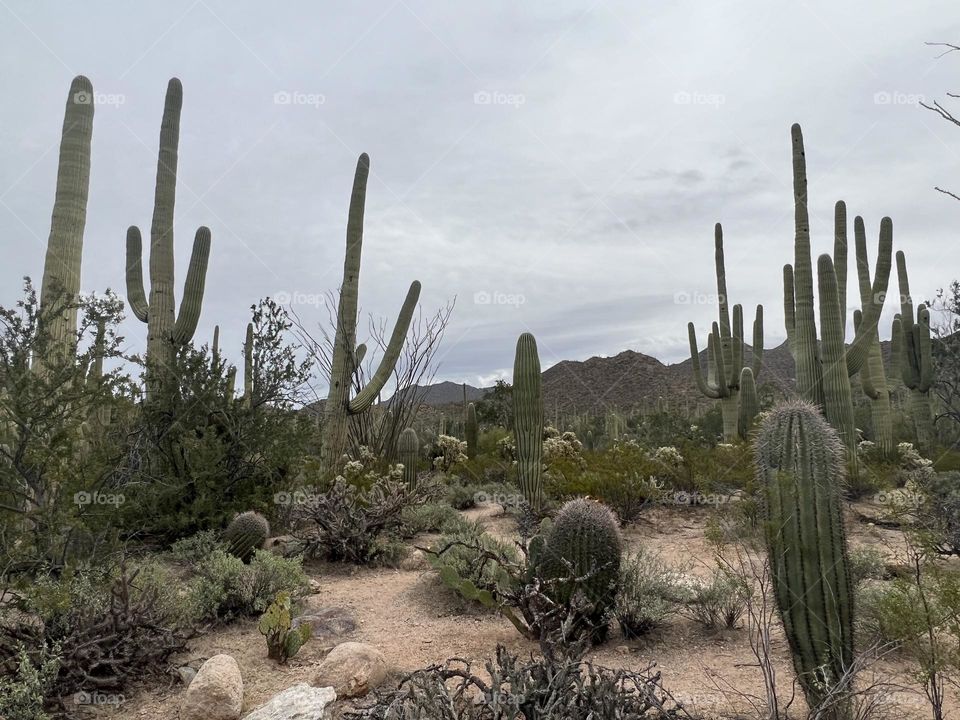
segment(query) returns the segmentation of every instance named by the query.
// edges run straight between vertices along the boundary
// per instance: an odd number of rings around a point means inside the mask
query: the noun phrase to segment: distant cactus
[[[252,323],[248,323],[243,347],[244,365],[244,377],[243,406],[250,410],[253,404],[255,378],[254,365],[254,329]]]
[[[524,333],[518,338],[513,372],[513,391],[514,427],[519,485],[525,500],[532,512],[539,513],[542,501],[542,463],[544,416],[541,388],[541,373],[536,341],[532,334]]]
[[[468,458],[475,458],[478,451],[478,439],[479,431],[475,405],[470,402],[467,406],[465,422],[465,437],[467,444],[467,452]]]
[[[420,448],[419,441],[416,431],[412,428],[408,427],[401,432],[398,439],[398,445],[397,449],[399,462],[403,465],[403,478],[408,487],[413,488],[417,483],[417,469]]]
[[[128,305],[135,318],[148,324],[147,356],[147,399],[155,398],[163,386],[164,376],[172,366],[177,348],[190,342],[196,329],[200,315],[211,242],[210,230],[202,225],[196,232],[179,312],[174,298],[174,210],[176,189],[180,119],[182,104],[182,85],[176,77],[169,81],[161,124],[153,217],[151,226],[149,267],[150,289],[148,301],[143,282],[141,233],[137,226],[128,227],[126,242],[126,280]]]
[[[94,113],[93,90],[90,81],[85,76],[77,76],[72,81],[66,104],[60,144],[56,190],[50,230],[46,251],[40,297],[40,314],[45,320],[52,343],[51,351],[62,359],[73,354],[76,342],[77,320],[76,300],[80,290],[80,280],[82,252],[90,174],[90,153]],[[52,308],[60,308],[58,315],[47,317]],[[46,358],[37,358],[40,367]]]
[[[796,400],[777,407],[766,415],[755,442],[756,472],[764,497],[768,549],[775,595],[794,660],[794,665],[810,707],[816,709],[853,663],[853,596],[849,574],[841,495],[845,467],[844,450],[838,436],[812,404]]]
[[[748,367],[744,367],[741,372],[739,387],[738,414],[738,435],[745,440],[748,436],[759,410],[759,401],[753,371]]]
[[[899,366],[904,385],[911,391],[911,415],[915,428],[917,443],[921,449],[928,448],[934,437],[930,393],[934,380],[929,310],[923,303],[917,307],[915,321],[913,301],[910,292],[904,254],[897,251],[896,258],[901,304],[901,311],[894,320],[894,336],[899,336]]]
[[[615,602],[620,573],[622,541],[617,520],[611,510],[601,503],[587,499],[576,499],[564,504],[531,552],[531,562],[537,574],[547,583],[548,591],[556,602],[568,604],[580,590],[592,606],[588,619],[593,629],[601,630]]]
[[[246,562],[252,558],[256,550],[263,547],[270,532],[269,522],[261,515],[253,511],[247,511],[236,516],[228,526],[224,534],[228,552]]]

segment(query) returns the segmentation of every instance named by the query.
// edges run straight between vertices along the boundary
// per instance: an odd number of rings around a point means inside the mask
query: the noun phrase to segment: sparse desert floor
[[[523,639],[507,620],[470,607],[441,585],[431,570],[399,570],[315,564],[306,569],[321,585],[321,591],[307,599],[308,608],[343,607],[355,614],[359,626],[350,639],[372,644],[384,653],[398,675],[453,657],[481,660],[491,656],[498,642],[517,652],[534,652],[535,645]],[[693,716],[705,718],[759,717],[737,693],[763,696],[762,680],[744,629],[711,632],[684,616],[675,616],[669,624],[641,641],[625,642],[614,628],[607,643],[591,652],[591,659],[603,665],[641,669],[655,661],[664,678],[664,687],[684,702]],[[193,640],[188,653],[177,658],[178,664],[189,663],[195,666],[210,656],[224,652],[237,658],[243,673],[246,713],[296,682],[307,682],[330,647],[311,641],[284,668],[268,660],[254,620],[246,620]],[[713,551],[705,536],[710,508],[655,508],[624,533],[629,549],[642,543],[658,551],[673,564],[693,563],[695,572],[708,572],[713,565]],[[96,717],[123,720],[169,720],[177,718],[184,687],[172,678],[170,682],[140,687],[117,708],[98,707]],[[884,718],[930,718],[930,711],[905,662],[893,655],[876,664],[873,671],[890,682],[909,687],[893,695],[896,706]],[[903,541],[899,533],[851,519],[848,526],[852,546],[870,544],[883,549],[894,561]],[[499,507],[485,506],[464,513],[469,517],[482,520],[492,535],[513,537],[514,520],[497,514]],[[790,697],[793,674],[783,635],[775,634],[778,681],[783,699]],[[960,698],[953,692],[946,717],[960,719]],[[792,717],[802,717],[802,700],[795,700]],[[422,535],[411,544],[426,545],[430,538]]]

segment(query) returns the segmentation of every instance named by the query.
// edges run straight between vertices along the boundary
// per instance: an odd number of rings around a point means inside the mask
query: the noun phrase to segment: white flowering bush
[[[434,451],[436,454],[433,461],[433,465],[434,469],[442,471],[448,471],[456,464],[464,462],[468,459],[466,454],[467,448],[467,443],[451,436],[445,435],[439,435],[434,444]]]
[[[553,437],[546,438],[543,443],[543,463],[547,465],[560,459],[569,460],[578,463],[582,463],[582,454],[583,446],[575,434],[568,431]]]

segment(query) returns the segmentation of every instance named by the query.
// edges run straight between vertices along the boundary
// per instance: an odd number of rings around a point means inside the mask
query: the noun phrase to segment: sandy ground
[[[349,639],[368,643],[380,649],[398,674],[457,656],[477,660],[491,656],[498,642],[517,652],[533,652],[534,645],[524,640],[507,620],[473,609],[442,586],[433,572],[315,565],[307,569],[321,584],[321,591],[307,599],[307,608],[334,607],[347,608],[357,616],[358,629]],[[692,715],[704,718],[758,718],[741,694],[763,695],[763,684],[745,629],[710,631],[680,615],[642,641],[625,642],[614,629],[608,642],[590,654],[594,661],[608,666],[641,669],[655,662],[662,674],[665,687],[684,702]],[[294,683],[308,681],[330,648],[312,641],[284,667],[267,660],[263,641],[251,619],[193,640],[189,652],[176,660],[197,667],[204,658],[227,652],[238,660],[244,677],[245,713]],[[671,563],[691,564],[694,573],[708,573],[713,566],[713,550],[704,533],[711,510],[696,508],[656,508],[624,533],[629,548],[643,544],[658,551]],[[96,717],[123,720],[176,720],[184,689],[173,677],[168,682],[136,688],[119,706],[99,708]],[[909,677],[910,667],[894,655],[872,668],[878,675],[913,690],[894,693],[895,708],[881,715],[885,718],[928,718],[931,712]],[[851,545],[869,544],[882,548],[894,559],[903,544],[899,533],[853,521],[849,523]],[[773,640],[780,697],[791,697],[793,674],[783,635],[777,633]],[[467,516],[483,520],[491,534],[512,538],[515,528],[512,519],[497,515],[491,506],[468,511]],[[954,694],[946,717],[960,720],[960,699]],[[802,717],[802,700],[794,701],[792,717]],[[419,538],[414,544],[426,544],[427,539]]]

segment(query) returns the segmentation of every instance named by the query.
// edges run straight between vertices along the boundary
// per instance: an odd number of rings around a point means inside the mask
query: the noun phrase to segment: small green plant
[[[443,532],[446,528],[454,526],[460,518],[459,513],[450,505],[443,503],[428,503],[421,506],[411,506],[404,509],[401,515],[402,521],[402,533],[404,537],[413,537],[417,534]]]
[[[59,660],[55,653],[45,648],[41,651],[41,659],[38,667],[31,659],[26,648],[21,643],[16,656],[17,665],[15,673],[10,677],[0,677],[0,716],[6,720],[49,720],[49,716],[44,711],[45,697],[49,694],[59,669]]]
[[[737,577],[725,569],[716,567],[708,580],[697,580],[691,586],[691,596],[685,607],[688,615],[709,629],[721,628],[734,629],[745,613],[750,589],[744,578]]]
[[[849,571],[854,585],[858,585],[867,580],[883,580],[886,575],[886,559],[883,553],[874,547],[866,546],[861,546],[852,549],[849,554]]]
[[[627,559],[621,567],[620,584],[614,612],[624,637],[628,639],[636,639],[663,625],[669,616],[678,612],[683,603],[689,598],[690,592],[684,581],[684,573],[669,567],[660,556],[642,547],[633,557]]]
[[[293,628],[290,594],[286,592],[280,592],[261,617],[258,624],[258,630],[265,637],[268,650],[268,657],[282,664],[295,655],[311,637],[311,627],[309,623],[303,623]]]

